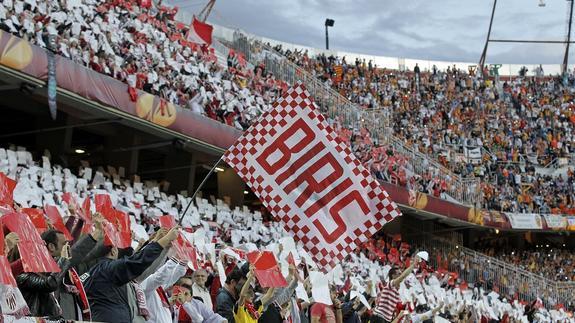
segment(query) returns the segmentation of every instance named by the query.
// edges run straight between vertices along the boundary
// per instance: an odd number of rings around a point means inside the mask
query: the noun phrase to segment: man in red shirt
[[[416,265],[421,260],[416,256],[411,260],[411,265],[400,274],[399,269],[395,267],[391,269],[388,274],[389,278],[389,283],[386,284],[379,293],[375,303],[374,314],[372,317],[371,323],[387,323],[392,321],[396,313],[397,304],[401,302],[398,290],[402,281],[412,272]]]

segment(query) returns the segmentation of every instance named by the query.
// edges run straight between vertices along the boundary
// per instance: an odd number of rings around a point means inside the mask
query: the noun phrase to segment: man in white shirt
[[[192,293],[193,297],[200,298],[203,302],[209,309],[213,309],[213,305],[209,291],[205,286],[208,276],[207,272],[204,268],[200,268],[193,273],[193,278],[194,282],[192,288]]]

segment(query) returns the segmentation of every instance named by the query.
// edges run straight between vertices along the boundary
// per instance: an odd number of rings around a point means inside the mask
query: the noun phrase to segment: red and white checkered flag
[[[380,185],[362,165],[314,106],[308,92],[303,85],[296,85],[274,104],[273,108],[262,115],[258,122],[254,123],[224,155],[224,159],[243,179],[272,213],[284,223],[285,229],[305,246],[319,266],[325,269],[332,267],[388,222],[401,213]]]

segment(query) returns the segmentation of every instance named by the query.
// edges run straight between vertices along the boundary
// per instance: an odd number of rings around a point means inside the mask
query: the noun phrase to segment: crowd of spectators
[[[526,248],[520,249],[512,248],[505,244],[505,239],[498,239],[496,240],[487,240],[484,242],[480,242],[477,249],[482,251],[486,255],[499,259],[523,269],[545,277],[553,281],[575,281],[575,256],[565,245],[561,246],[555,246],[552,244],[529,244]]]
[[[283,50],[279,44],[274,49],[330,86],[352,102],[365,109],[387,109],[391,116],[392,134],[412,150],[431,156],[455,174],[465,178],[480,178],[482,182],[483,207],[502,211],[528,213],[533,212],[571,214],[575,211],[573,200],[573,174],[572,170],[561,176],[545,176],[535,172],[535,166],[544,166],[561,158],[571,159],[574,143],[572,134],[575,121],[573,98],[575,77],[571,73],[566,77],[544,77],[539,74],[535,77],[523,76],[503,79],[492,77],[484,78],[473,70],[463,71],[454,67],[441,71],[434,67],[431,71],[421,71],[419,66],[413,71],[402,71],[379,68],[370,61],[356,59],[352,62],[347,62],[345,57],[327,56],[323,54],[313,56],[302,50]],[[406,168],[408,176],[399,183],[405,185],[409,182],[423,182],[422,190],[431,193],[422,177],[409,173],[409,157],[399,157],[400,164],[394,165],[396,169]]]
[[[79,289],[85,289],[92,320],[118,322],[283,322],[287,320],[294,322],[364,322],[407,316],[414,320],[432,318],[463,322],[472,322],[487,318],[512,322],[526,322],[533,319],[568,318],[567,308],[545,309],[540,302],[527,303],[495,293],[486,286],[469,284],[421,260],[423,256],[415,256],[413,248],[396,236],[376,237],[335,267],[325,278],[330,281],[329,300],[320,301],[321,291],[316,264],[304,249],[296,245],[277,222],[264,222],[262,214],[245,208],[230,209],[222,200],[197,199],[185,215],[182,228],[168,229],[161,226],[163,215],[169,215],[177,219],[190,199],[180,195],[170,195],[161,190],[166,184],[123,178],[123,170],[110,167],[93,169],[87,162],[76,172],[52,164],[45,155],[40,162],[35,162],[30,152],[0,149],[0,172],[16,180],[12,205],[4,204],[6,199],[2,199],[2,219],[15,211],[30,215],[32,208],[43,213],[47,206],[56,206],[72,238],[50,225],[39,231],[48,251],[62,269],[60,273],[25,272],[21,257],[23,238],[4,227],[6,234],[5,250],[24,301],[20,314],[28,312],[30,316],[63,317],[69,319],[86,319]],[[108,195],[116,211],[128,213],[132,247],[119,248],[106,242],[106,219],[98,211],[99,195]],[[247,262],[245,253],[272,250],[288,283],[287,287],[269,289],[260,286],[252,263]],[[169,247],[178,239],[187,239],[197,250],[197,267],[179,258],[181,254]],[[400,307],[390,306],[382,301],[390,292]],[[71,277],[73,272],[81,276],[81,288]],[[86,213],[91,214],[92,227],[85,225]],[[288,249],[294,258],[293,264],[286,256]],[[10,313],[9,308],[1,308],[4,314]]]
[[[433,157],[458,176],[481,178],[482,207],[501,211],[575,214],[575,204],[573,197],[573,175],[571,171],[562,176],[546,177],[535,172],[533,165],[545,165],[559,157],[570,157],[573,143],[572,132],[575,119],[572,103],[573,77],[520,77],[495,81],[491,79],[483,80],[479,73],[452,68],[442,71],[434,68],[430,71],[403,71],[383,69],[370,62],[323,55],[311,56],[305,51],[288,51],[276,46],[276,50],[326,83],[354,103],[366,109],[383,108],[390,110],[394,136],[404,142],[407,147]],[[176,104],[240,129],[246,129],[287,87],[286,83],[276,80],[261,64],[252,70],[241,56],[232,51],[226,62],[219,62],[212,48],[186,41],[187,26],[173,19],[178,9],[145,2],[119,1],[64,1],[56,2],[11,0],[0,3],[0,28],[46,48],[51,34],[56,38],[56,52],[78,63],[127,83],[132,88],[141,89]],[[355,151],[372,169],[378,178],[440,197],[452,191],[449,175],[431,171],[426,174],[414,171],[411,160],[390,148],[369,142],[373,134],[361,129],[342,129],[341,135],[357,143]],[[478,150],[479,158],[470,158],[464,153]]]
[[[272,75],[261,70],[256,73],[246,67],[244,60],[233,59],[233,66],[227,66],[226,62],[218,62],[213,48],[186,41],[188,26],[173,19],[179,9],[153,4],[149,1],[131,1],[117,0],[97,1],[93,0],[37,1],[10,0],[0,3],[0,28],[47,49],[51,35],[55,37],[55,52],[80,64],[124,82],[134,89],[139,89],[161,97],[170,102],[240,129],[246,129],[252,120],[268,108],[270,103],[285,89],[285,84],[274,79]]]

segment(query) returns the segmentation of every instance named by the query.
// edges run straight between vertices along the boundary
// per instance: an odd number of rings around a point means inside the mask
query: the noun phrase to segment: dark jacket
[[[132,322],[131,312],[127,293],[128,283],[143,273],[154,261],[162,252],[163,248],[156,242],[149,244],[143,249],[129,257],[115,260],[104,258],[99,261],[95,266],[90,269],[89,273],[82,277],[91,309],[93,321],[105,322],[126,323]]]
[[[77,267],[86,267],[85,260],[89,260],[87,256],[96,245],[97,241],[93,239],[90,235],[86,235],[79,239],[71,248],[70,268],[75,268],[78,274],[81,275],[81,274]],[[76,309],[79,301],[79,296],[69,292],[68,288],[63,284],[61,283],[57,296],[62,311],[62,315],[65,319],[74,320],[82,320],[82,317],[79,317]],[[69,285],[73,285],[67,274],[64,278],[64,282]]]
[[[235,323],[233,312],[234,304],[235,306],[236,301],[232,294],[223,287],[218,290],[216,298],[216,313],[227,319],[228,323]]]
[[[51,318],[61,317],[60,309],[53,293],[57,291],[63,276],[66,272],[70,263],[64,259],[60,259],[58,264],[62,271],[58,273],[52,273],[46,274],[29,272],[23,273],[17,276],[16,279],[17,284],[30,310],[30,316],[47,316]]]

